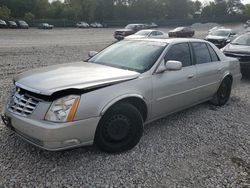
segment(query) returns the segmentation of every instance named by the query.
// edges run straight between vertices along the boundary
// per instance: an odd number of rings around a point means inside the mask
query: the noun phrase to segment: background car
[[[123,29],[116,30],[114,34],[114,38],[118,40],[122,40],[123,39],[127,36],[134,34],[139,31],[143,29],[147,29],[147,26],[144,24],[130,24],[128,25]]]
[[[19,20],[16,22],[18,26],[18,28],[23,29],[29,29],[29,27],[28,23],[22,20]]]
[[[47,23],[42,23],[38,25],[38,28],[41,29],[53,29],[54,27],[54,26]]]
[[[175,29],[168,32],[169,37],[193,37],[195,33],[195,32],[192,28],[188,27],[179,27],[175,28]]]
[[[250,27],[250,19],[249,21],[248,19],[244,25],[245,29],[246,28]]]
[[[0,28],[7,28],[8,27],[7,23],[3,20],[0,20]]]
[[[89,28],[90,26],[88,23],[84,22],[78,22],[76,25],[77,28]]]
[[[222,49],[223,53],[227,56],[236,58],[240,61],[241,71],[244,77],[245,76],[250,76],[250,33],[246,33],[246,34],[241,35],[234,40],[229,44]]]
[[[147,28],[150,29],[158,28],[158,25],[156,23],[152,22],[153,23],[146,24]]]
[[[224,29],[226,27],[220,26],[216,26],[208,30],[208,33],[212,32],[212,31],[220,29]]]
[[[7,21],[8,27],[10,28],[14,28],[12,29],[17,28],[18,28],[18,26],[16,22],[12,21]]]
[[[108,28],[110,26],[106,23],[101,23],[103,27],[104,28]]]
[[[213,43],[214,44],[219,48],[223,48],[226,44],[230,43],[232,39],[233,40],[236,36],[236,33],[231,30],[233,29],[216,29],[218,30],[214,30],[209,33],[207,37],[206,35],[205,41],[206,40]]]
[[[97,22],[94,22],[89,25],[93,28],[103,28],[103,25],[101,23]]]
[[[131,39],[146,38],[163,38],[161,39],[169,38],[168,34],[162,31],[156,30],[141,30],[136,33],[132,35],[125,37],[125,39]]]

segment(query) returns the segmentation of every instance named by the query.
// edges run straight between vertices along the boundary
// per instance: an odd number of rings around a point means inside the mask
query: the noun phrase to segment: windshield
[[[148,31],[142,30],[136,33],[135,34],[135,35],[148,36],[151,32],[152,31]]]
[[[26,22],[24,21],[19,21],[20,24],[26,24]]]
[[[238,45],[243,45],[250,46],[250,35],[248,34],[244,35],[243,35],[235,39],[231,44]]]
[[[123,69],[136,71],[141,73],[146,71],[150,69],[154,64],[157,60],[167,45],[168,44],[160,42],[138,41],[122,41],[114,44],[108,47],[90,59],[89,58],[89,62],[115,67]]]
[[[130,24],[126,26],[125,29],[131,29],[135,28],[135,25],[132,25]]]
[[[212,31],[210,34],[210,35],[217,36],[228,36],[230,33],[230,31],[226,30],[214,30],[216,31]]]
[[[179,27],[173,30],[177,31],[180,31],[184,29],[184,27]]]

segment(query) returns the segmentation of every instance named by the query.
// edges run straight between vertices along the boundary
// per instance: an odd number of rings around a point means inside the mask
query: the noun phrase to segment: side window
[[[149,35],[152,36],[156,36],[157,35],[156,31],[154,31]]]
[[[157,36],[162,35],[163,35],[163,33],[158,31],[156,31],[156,35],[159,35]]]
[[[192,44],[194,51],[196,60],[196,64],[201,64],[208,63],[212,61],[211,58],[209,51],[205,43],[199,42],[194,42],[196,43],[192,43]]]
[[[208,44],[207,45],[211,56],[212,62],[220,61],[220,60],[217,55],[213,48]]]
[[[179,43],[181,44],[177,44],[173,45],[167,53],[165,57],[165,61],[173,60],[182,62],[183,66],[184,67],[191,66],[192,64],[190,52],[189,45],[186,43]]]

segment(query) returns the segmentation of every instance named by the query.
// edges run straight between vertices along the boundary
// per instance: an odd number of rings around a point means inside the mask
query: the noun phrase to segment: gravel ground
[[[37,148],[27,143],[19,138],[0,124],[0,187],[212,187],[239,187],[246,188],[250,186],[250,79],[244,79],[239,87],[233,91],[231,99],[227,105],[219,108],[206,103],[159,120],[145,126],[144,136],[139,144],[132,150],[121,154],[113,155],[103,153],[93,147],[87,147],[61,152],[48,152]],[[113,29],[82,30],[78,29],[57,29],[50,31],[43,31],[35,29],[27,30],[0,30],[0,94],[1,98],[0,105],[0,111],[3,106],[4,96],[9,87],[12,79],[16,74],[33,68],[55,64],[83,60],[89,50],[99,50],[114,41],[112,37]],[[196,37],[203,38],[206,33],[205,29],[196,31]],[[161,29],[166,31],[171,28]]]

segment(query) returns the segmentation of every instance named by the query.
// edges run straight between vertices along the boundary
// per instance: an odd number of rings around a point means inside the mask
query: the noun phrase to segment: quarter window
[[[197,43],[192,43],[192,44],[194,51],[196,60],[196,64],[201,64],[208,63],[212,61],[211,58],[209,51],[205,43],[199,42],[195,42]]]
[[[184,67],[191,66],[192,64],[190,52],[189,45],[186,43],[179,43],[181,44],[177,44],[173,45],[167,53],[165,57],[165,61],[167,61],[171,60],[178,61],[182,62],[182,66]]]

